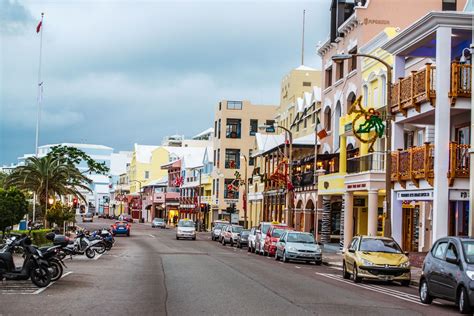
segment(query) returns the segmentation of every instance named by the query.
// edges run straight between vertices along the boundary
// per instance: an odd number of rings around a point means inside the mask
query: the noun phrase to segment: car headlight
[[[471,280],[474,280],[474,271],[470,270],[468,270],[467,269],[466,274]]]
[[[288,247],[288,251],[291,252],[297,252],[297,249],[294,247]]]
[[[410,262],[408,261],[405,262],[400,264],[399,267],[404,268],[409,268],[410,266]]]
[[[372,266],[375,264],[370,261],[365,259],[361,259],[363,265],[366,266]]]

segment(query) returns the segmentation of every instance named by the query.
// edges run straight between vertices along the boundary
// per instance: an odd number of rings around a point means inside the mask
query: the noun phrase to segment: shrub
[[[52,229],[41,229],[39,230],[32,230],[30,235],[32,240],[32,243],[37,246],[41,246],[52,243],[48,240],[45,238],[46,234],[52,231]],[[27,235],[31,232],[28,230],[16,230],[11,232],[14,232],[12,233],[25,234]]]

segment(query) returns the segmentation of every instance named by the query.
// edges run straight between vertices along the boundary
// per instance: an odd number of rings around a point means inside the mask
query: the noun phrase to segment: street
[[[176,240],[174,229],[152,229],[148,224],[133,224],[131,237],[117,237],[114,249],[94,260],[78,257],[66,261],[69,274],[39,293],[31,290],[31,285],[22,280],[13,291],[11,281],[0,285],[0,315],[29,315],[33,314],[74,315],[84,314],[103,315],[113,313],[117,315],[193,315],[200,314],[223,315],[403,315],[456,314],[456,307],[451,303],[438,304],[436,300],[430,307],[419,303],[416,287],[405,288],[397,284],[367,283],[355,284],[351,281],[342,279],[340,270],[330,267],[291,262],[287,263],[277,262],[273,259],[248,253],[246,249],[233,248],[211,241],[209,233],[200,233],[196,241],[188,240]],[[113,222],[109,220],[97,219],[94,223],[78,224],[90,230],[108,226]]]

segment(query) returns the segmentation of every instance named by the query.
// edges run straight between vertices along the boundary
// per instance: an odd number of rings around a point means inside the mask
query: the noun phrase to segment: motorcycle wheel
[[[85,252],[86,255],[89,259],[93,259],[95,256],[95,252],[92,248],[88,248]]]
[[[34,267],[31,269],[30,276],[32,283],[41,288],[49,285],[51,281],[51,274],[48,269],[48,266],[46,266],[42,265],[38,267]]]
[[[99,254],[103,254],[106,250],[105,244],[102,242],[98,244],[96,244],[98,245],[94,247],[95,252]]]
[[[106,244],[106,251],[110,251],[112,248],[113,244],[110,242]]]
[[[54,259],[49,262],[50,263],[50,267],[54,270],[53,271],[51,278],[51,281],[55,281],[59,280],[62,276],[63,272],[63,268],[61,264],[58,260]]]

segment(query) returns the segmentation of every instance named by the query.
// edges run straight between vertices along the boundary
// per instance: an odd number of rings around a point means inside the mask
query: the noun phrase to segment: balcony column
[[[347,169],[347,138],[345,135],[341,135],[340,138],[340,152],[339,167],[339,171],[341,174],[345,174]]]
[[[450,124],[450,100],[449,96],[450,88],[450,81],[445,78],[450,78],[451,66],[451,46],[452,48],[451,38],[452,32],[450,27],[439,27],[436,32],[436,96],[435,119],[434,125],[435,129],[434,142],[434,174],[433,223],[433,241],[448,234],[449,185],[447,176],[449,168],[449,162]]]
[[[401,246],[402,242],[402,222],[403,216],[402,201],[397,199],[397,192],[393,191],[391,193],[391,200],[392,210],[391,214],[392,232],[392,236]]]
[[[377,236],[378,216],[378,191],[376,190],[369,190],[368,193],[368,235],[373,236]]]
[[[346,192],[344,195],[344,239],[343,250],[347,249],[353,237],[353,226],[354,222],[353,209],[353,192]]]

